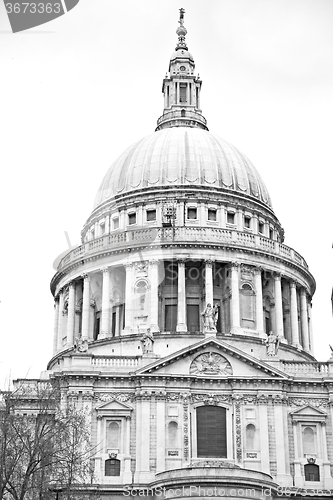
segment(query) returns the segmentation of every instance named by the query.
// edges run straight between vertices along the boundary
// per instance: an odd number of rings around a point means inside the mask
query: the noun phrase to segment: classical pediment
[[[170,355],[156,361],[136,371],[135,374],[152,374],[179,375],[201,377],[225,378],[232,377],[240,377],[244,378],[248,377],[259,378],[265,377],[284,378],[289,378],[283,372],[226,343],[219,339],[213,338],[206,338],[197,343],[182,349]]]
[[[312,405],[308,405],[294,411],[290,412],[290,414],[293,420],[297,421],[314,420],[322,420],[326,418],[327,417],[327,413],[319,409],[312,406]]]
[[[100,416],[107,415],[129,416],[133,409],[131,406],[125,403],[116,401],[111,401],[101,405],[96,408],[96,411]]]

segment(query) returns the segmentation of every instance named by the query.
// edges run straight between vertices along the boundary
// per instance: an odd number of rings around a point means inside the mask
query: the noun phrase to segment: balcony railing
[[[238,248],[251,248],[285,258],[308,269],[308,265],[301,255],[291,248],[280,243],[259,235],[250,234],[240,231],[230,229],[202,227],[182,227],[173,228],[171,227],[161,228],[135,229],[117,233],[104,235],[101,237],[86,243],[69,252],[60,262],[58,268],[58,272],[68,265],[76,261],[103,251],[108,251],[139,247],[143,245],[160,245],[166,243],[184,243],[189,244],[198,242]]]
[[[290,362],[288,361],[282,361],[283,369],[287,374],[292,375],[298,376],[303,374],[306,376],[310,375],[315,377],[315,375],[320,376],[328,375],[330,372],[330,363],[326,362],[308,362],[298,361],[300,362],[294,361]]]

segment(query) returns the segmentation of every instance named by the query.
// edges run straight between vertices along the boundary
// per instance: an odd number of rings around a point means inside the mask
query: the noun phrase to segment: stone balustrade
[[[225,245],[238,248],[251,248],[263,251],[289,260],[307,269],[308,265],[301,255],[291,248],[285,245],[259,235],[252,234],[230,229],[218,228],[187,227],[183,227],[171,228],[172,227],[162,228],[135,229],[112,234],[108,234],[82,245],[69,252],[60,262],[57,270],[60,271],[68,265],[74,263],[75,261],[102,251],[120,250],[124,248],[130,247],[134,248],[143,244],[148,245],[160,245],[167,242],[184,243],[188,244],[193,242]]]
[[[298,361],[300,362],[294,361],[291,362],[287,361],[281,361],[282,365],[283,365],[283,369],[286,373],[290,375],[294,375],[298,376],[303,374],[307,376],[310,374],[313,376],[317,375],[319,376],[328,375],[331,371],[333,375],[333,364],[333,363],[325,362],[306,362]],[[332,366],[330,371],[330,365]]]
[[[125,357],[115,356],[95,356],[91,358],[91,365],[95,367],[104,368],[102,367],[111,368],[127,368],[125,369],[132,368],[136,369],[139,365],[139,361],[138,357],[124,356]]]

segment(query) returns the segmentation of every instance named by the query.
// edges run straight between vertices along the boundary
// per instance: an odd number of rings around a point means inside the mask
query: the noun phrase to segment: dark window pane
[[[308,464],[304,466],[305,478],[306,481],[320,481],[319,466],[315,464]]]
[[[230,224],[234,224],[235,220],[235,214],[233,213],[227,213],[227,222]]]
[[[205,457],[226,458],[227,456],[226,416],[226,412],[225,408],[210,406],[197,407],[197,454],[198,458]]]
[[[146,215],[147,213],[147,221],[155,221],[156,219],[156,210],[147,210]]]
[[[120,476],[120,461],[116,459],[109,459],[105,461],[105,476]]]
[[[188,219],[197,219],[197,209],[195,208],[188,208]]]
[[[129,225],[137,223],[136,222],[136,214],[134,213],[132,213],[128,215]]]
[[[177,321],[177,305],[166,305],[165,308],[165,330],[168,331],[172,332],[176,331]]]
[[[215,221],[217,220],[217,214],[216,210],[212,209],[208,209],[208,220]]]

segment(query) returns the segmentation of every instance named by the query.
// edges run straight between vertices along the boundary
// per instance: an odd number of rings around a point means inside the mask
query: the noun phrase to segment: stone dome
[[[94,209],[114,197],[138,190],[154,188],[189,186],[219,189],[245,195],[257,200],[272,209],[271,200],[267,189],[259,174],[251,162],[233,146],[217,136],[205,130],[186,127],[175,127],[160,130],[149,135],[132,145],[112,164],[105,176],[96,195]]]

